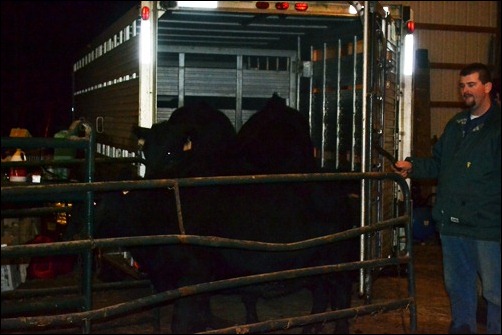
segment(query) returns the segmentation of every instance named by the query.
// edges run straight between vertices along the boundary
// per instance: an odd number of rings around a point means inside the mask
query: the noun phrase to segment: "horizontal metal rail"
[[[30,217],[34,216],[35,217],[45,215],[60,213],[66,213],[73,209],[69,206],[46,206],[44,207],[27,208],[19,209],[2,209],[1,216],[2,218],[7,217]]]
[[[86,164],[86,159],[75,158],[73,159],[52,159],[21,161],[8,161],[2,162],[2,168],[19,167],[30,167],[51,166],[53,167],[58,166],[81,165]],[[95,160],[95,164],[104,164],[131,163],[129,164],[138,163],[144,163],[144,159],[137,157],[119,157],[115,158],[103,157],[96,157]]]
[[[386,312],[399,309],[407,309],[416,302],[411,298],[405,299],[392,299],[384,303],[378,303],[352,308],[302,316],[297,317],[277,319],[273,320],[260,322],[253,324],[235,326],[226,328],[202,332],[197,334],[237,334],[258,333],[277,330],[284,330],[316,323],[324,323],[338,319],[354,317]]]
[[[43,138],[39,137],[1,137],[1,144],[2,148],[15,148],[29,149],[52,148],[66,148],[85,149],[89,149],[89,139],[84,137],[72,139]]]
[[[11,291],[0,292],[2,299],[9,299],[24,298],[29,297],[29,298],[41,296],[45,296],[57,294],[67,294],[78,293],[81,289],[77,286],[64,286],[62,287],[41,288],[33,289],[22,289],[22,288]],[[150,280],[138,280],[134,281],[113,282],[107,283],[96,283],[92,286],[94,290],[99,291],[114,289],[132,288],[145,287],[151,285]]]
[[[246,250],[283,252],[299,250],[332,243],[369,233],[396,226],[404,226],[408,221],[410,216],[402,216],[400,217],[391,219],[360,228],[354,228],[341,232],[301,241],[289,243],[274,243],[224,238],[213,236],[185,235],[159,235],[113,238],[93,239],[89,239],[64,242],[54,242],[41,244],[21,245],[9,246],[2,248],[2,258],[8,258],[38,255],[56,255],[72,253],[78,253],[88,249],[109,248],[122,246],[126,247],[160,245],[185,244],[212,247],[234,248]]]
[[[121,181],[103,182],[59,184],[25,185],[21,187],[16,185],[1,186],[1,201],[13,201],[17,198],[25,196],[29,193],[34,192],[41,196],[46,196],[42,199],[51,199],[50,195],[66,193],[75,193],[93,191],[105,191],[162,188],[171,188],[177,185],[180,187],[187,187],[246,184],[267,183],[305,182],[367,179],[380,180],[389,179],[394,181],[399,184],[404,194],[409,193],[408,185],[402,177],[395,173],[378,173],[374,172],[360,173],[318,173],[296,174],[266,175],[231,176],[209,177],[182,178],[178,179],[157,179],[133,181]]]
[[[13,291],[2,292],[2,297],[1,312],[2,318],[4,318],[29,312],[36,314],[40,314],[40,312],[55,311],[67,311],[72,308],[80,311],[84,303],[84,298],[81,294],[81,288],[76,286],[66,286],[64,287],[56,287],[33,289],[17,289]],[[135,288],[150,287],[153,293],[153,288],[150,280],[137,280],[133,281],[128,281],[105,283],[95,283],[91,286],[93,291],[107,291],[113,289],[128,289]],[[47,296],[55,296],[53,295],[66,296],[60,297],[47,298]],[[69,297],[69,295],[79,295],[77,296]],[[42,297],[45,299],[37,299],[37,297]]]

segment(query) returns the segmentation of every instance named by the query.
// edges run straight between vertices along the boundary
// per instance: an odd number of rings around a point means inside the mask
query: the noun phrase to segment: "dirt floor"
[[[449,304],[442,280],[441,250],[438,240],[425,243],[415,243],[414,252],[416,283],[417,334],[447,334],[450,320]],[[410,329],[410,309],[405,309],[349,318],[352,334],[403,334],[412,333]],[[92,334],[136,334],[155,333],[153,311],[150,309],[146,311],[92,324]],[[301,314],[309,310],[310,298],[308,291],[302,291],[283,297],[260,301],[258,308],[260,319],[265,320],[273,318],[285,318]],[[381,275],[374,280],[373,287],[372,302],[382,302],[390,298],[402,298],[407,291],[407,283],[406,276],[399,276],[394,272]],[[244,309],[239,299],[235,296],[222,296],[214,297],[211,303],[214,314],[221,319],[228,326],[244,323]],[[147,287],[137,289],[100,291],[95,293],[93,298],[95,307],[102,307],[148,295],[150,291]],[[171,305],[166,305],[160,309],[161,315],[160,333],[170,333],[170,323]],[[46,329],[38,331],[26,331],[18,332],[2,330],[2,333],[60,333],[73,334],[82,333],[82,328],[66,328],[64,329]],[[354,288],[353,305],[358,306],[364,305],[363,299],[359,297],[357,287]],[[41,281],[33,280],[24,284],[20,288],[28,288],[41,285]],[[274,332],[293,334],[302,332],[300,328],[292,328]],[[325,323],[323,327],[322,333],[333,333],[333,323]],[[64,276],[57,279],[64,285],[72,280],[71,276]],[[479,325],[479,333],[485,333],[485,328],[481,321]],[[2,308],[5,301],[2,297]]]

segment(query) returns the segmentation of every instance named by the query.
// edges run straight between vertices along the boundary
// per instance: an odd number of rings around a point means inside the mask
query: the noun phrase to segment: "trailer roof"
[[[166,10],[159,20],[158,34],[159,44],[230,48],[238,48],[247,47],[269,49],[296,49],[298,44],[298,38],[308,37],[310,42],[317,36],[325,41],[329,39],[337,39],[341,36],[350,35],[354,37],[354,33],[362,32],[362,24],[359,16],[348,13],[348,2],[340,2],[336,7],[324,5],[322,11],[312,8],[311,12],[300,14],[292,12],[265,11],[261,12],[251,8],[239,8],[227,5],[236,2],[229,1],[225,7],[214,10],[202,10],[174,8]],[[249,5],[255,2],[239,2]]]

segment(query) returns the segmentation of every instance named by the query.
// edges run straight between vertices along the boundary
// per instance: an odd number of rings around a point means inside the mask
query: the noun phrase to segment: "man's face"
[[[485,99],[489,99],[489,94],[491,87],[491,82],[484,84],[479,80],[479,73],[474,73],[469,75],[461,77],[460,78],[459,86],[461,95],[465,103],[468,107],[475,108],[481,106],[485,100]]]

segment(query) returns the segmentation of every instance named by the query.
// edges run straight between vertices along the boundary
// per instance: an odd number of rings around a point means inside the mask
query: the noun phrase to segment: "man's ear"
[[[492,82],[488,82],[484,85],[485,91],[485,93],[490,93],[493,88],[493,84]]]

